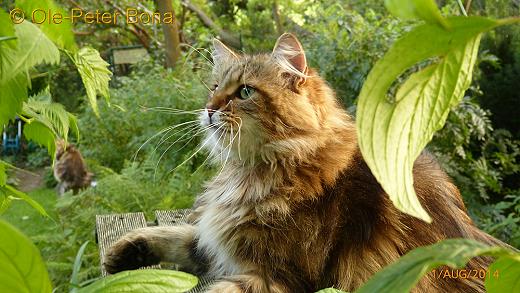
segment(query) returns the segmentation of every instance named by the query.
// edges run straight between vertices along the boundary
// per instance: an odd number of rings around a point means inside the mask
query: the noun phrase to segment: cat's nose
[[[207,110],[209,118],[211,118],[216,111],[212,109],[207,108],[206,110]]]

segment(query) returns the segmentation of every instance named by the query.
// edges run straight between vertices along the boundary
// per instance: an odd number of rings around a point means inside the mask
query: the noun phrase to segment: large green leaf
[[[16,117],[17,113],[21,112],[23,103],[27,99],[28,93],[28,89],[27,89],[29,81],[27,77],[24,73],[20,73],[9,80],[2,82],[0,80],[0,106],[0,129],[3,129],[3,127],[8,121],[13,119]]]
[[[114,293],[119,292],[169,292],[173,293],[178,292],[186,292],[195,286],[198,281],[197,277],[186,273],[169,270],[151,270],[146,270],[124,271],[107,277],[97,281],[92,284],[77,291],[79,293],[110,292]]]
[[[489,267],[488,271],[491,272],[487,276],[485,282],[486,291],[489,293],[516,292],[520,292],[520,254],[513,255],[505,256],[501,257]]]
[[[413,185],[412,169],[415,160],[432,137],[435,131],[443,126],[450,108],[459,102],[470,83],[472,70],[474,66],[481,33],[503,24],[517,20],[497,21],[479,17],[453,17],[447,19],[451,29],[446,30],[436,24],[426,24],[418,26],[397,41],[370,72],[359,96],[357,114],[357,125],[359,141],[362,154],[373,174],[399,210],[429,222],[431,219],[418,200]],[[388,97],[387,92],[396,79],[410,67],[434,57],[431,65],[412,75],[408,79],[399,89],[394,99]]]
[[[38,23],[42,22],[40,25],[41,30],[47,35],[47,37],[60,47],[74,52],[77,51],[77,46],[74,39],[74,35],[72,31],[71,19],[61,19],[59,23],[54,23],[54,21],[49,21],[48,11],[50,10],[52,14],[59,14],[66,16],[70,13],[67,13],[52,0],[40,0],[36,1],[32,0],[15,0],[16,7],[24,11],[26,15],[31,15],[32,12],[38,10],[43,10],[47,16],[45,19],[43,13],[35,12],[35,19]]]
[[[446,21],[442,16],[434,0],[385,0],[385,4],[388,10],[393,14],[401,18],[406,19],[421,19],[431,23],[437,23],[445,28],[449,28],[449,25]]]
[[[376,292],[380,293],[391,292],[409,292],[420,279],[424,275],[433,269],[443,265],[447,265],[453,268],[462,268],[471,258],[481,255],[504,256],[514,255],[514,252],[501,247],[491,247],[473,240],[465,239],[450,239],[428,246],[417,248],[408,253],[393,263],[377,273],[366,283],[355,292],[358,293],[369,293]]]
[[[59,52],[56,46],[32,23],[26,21],[15,26],[16,35],[18,39],[17,46],[14,48],[2,45],[10,42],[2,42],[0,45],[0,94],[0,106],[0,125],[4,125],[21,111],[23,102],[27,100],[27,88],[30,84],[28,76],[28,70],[37,65],[43,63],[59,63]],[[0,19],[2,18],[2,14],[0,14]]]
[[[43,262],[39,252],[35,245],[25,236],[13,227],[4,221],[0,219],[0,266],[1,270],[0,277],[0,292],[17,292],[22,293],[43,292],[41,293],[51,292],[51,285],[46,268]]]
[[[109,64],[102,59],[98,51],[92,48],[86,47],[80,49],[74,56],[73,60],[79,72],[86,90],[87,96],[95,114],[99,116],[97,104],[97,94],[101,94],[108,102],[109,94],[109,85],[110,77],[112,74],[108,67]]]
[[[77,136],[79,136],[79,131],[76,117],[72,114],[66,111],[62,104],[39,100],[31,97],[23,106],[23,114],[33,118],[33,119],[42,123],[53,132],[54,136],[63,138],[63,139],[67,140],[69,134],[69,130],[72,129]]]
[[[9,15],[2,9],[0,9],[0,38],[4,38],[4,43],[0,43],[0,58],[1,60],[2,50],[2,46],[10,47],[11,48],[15,48],[16,46],[16,39],[15,34],[14,27]],[[7,40],[11,40],[8,43]],[[0,64],[1,66],[1,61]]]
[[[50,64],[55,64],[59,63],[60,57],[59,50],[49,38],[35,25],[25,20],[24,22],[15,26],[15,30],[18,41],[18,45],[16,50],[4,48],[2,55],[2,66],[0,66],[0,83],[10,79],[14,76],[22,72],[27,72],[27,70],[39,64],[45,63]]]
[[[31,140],[42,146],[47,148],[49,154],[54,158],[55,154],[55,148],[56,150],[55,141],[56,137],[52,130],[48,126],[43,123],[39,121],[33,121],[30,123],[25,124],[23,131],[25,137],[29,140]]]

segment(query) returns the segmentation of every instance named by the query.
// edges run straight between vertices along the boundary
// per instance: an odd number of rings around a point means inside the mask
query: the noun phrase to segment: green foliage
[[[431,218],[421,206],[414,191],[412,170],[414,162],[435,132],[443,126],[450,109],[461,100],[471,81],[471,76],[475,62],[481,33],[512,21],[497,21],[476,17],[465,18],[453,17],[446,20],[449,25],[449,31],[437,24],[426,24],[418,26],[397,41],[371,71],[360,94],[358,103],[357,124],[360,147],[364,157],[371,170],[398,209],[429,222]],[[388,98],[387,92],[397,78],[410,67],[426,59],[438,57],[432,64],[420,71],[413,74],[402,84],[394,98]],[[427,37],[431,42],[420,42]],[[433,21],[427,17],[422,17],[427,21]]]
[[[0,91],[2,94],[0,97],[0,125],[4,125],[8,121],[14,118],[22,109],[23,102],[27,100],[27,87],[31,84],[27,78],[30,69],[37,65],[42,63],[55,64],[59,62],[59,52],[57,47],[43,33],[38,27],[29,22],[25,21],[15,27],[15,33],[17,40],[15,49],[9,46],[10,41],[0,43]],[[8,15],[1,9],[0,16],[0,22],[5,21],[10,21]]]
[[[38,238],[39,246],[43,248],[42,253],[49,262],[49,267],[51,278],[54,284],[61,285],[62,290],[66,290],[69,285],[69,277],[72,272],[71,265],[75,260],[77,253],[84,241],[96,242],[94,236],[95,226],[95,216],[102,214],[137,212],[144,212],[148,219],[154,219],[154,210],[168,210],[191,207],[195,195],[201,191],[203,181],[213,174],[211,170],[201,169],[193,175],[192,167],[188,164],[180,168],[170,176],[161,180],[154,178],[155,162],[152,158],[139,163],[129,164],[118,173],[105,174],[103,178],[97,178],[97,186],[88,189],[76,196],[68,193],[59,199],[56,205],[55,217],[57,225],[55,229],[62,233],[52,233]],[[99,276],[99,256],[97,248],[93,245],[88,245],[83,256],[83,268],[76,277],[79,283]]]
[[[508,256],[518,257],[513,251],[499,247],[491,247],[475,241],[467,239],[448,239],[435,244],[415,249],[400,258],[399,260],[373,275],[356,293],[375,292],[406,292],[410,291],[423,275],[442,265],[447,265],[453,268],[463,268],[466,263],[473,257],[482,255],[503,256],[510,257]],[[498,293],[504,291],[489,291],[489,287],[488,292],[494,292]],[[500,267],[500,271],[505,268]],[[501,282],[505,281],[501,279]]]
[[[182,272],[167,270],[151,270],[124,271],[107,277],[79,290],[80,293],[90,293],[103,291],[114,292],[166,292],[179,293],[188,291],[196,285],[198,281],[195,276]]]
[[[436,133],[429,147],[434,153],[449,175],[454,179],[464,198],[470,214],[480,228],[514,246],[520,247],[520,191],[514,183],[520,169],[520,141],[514,140],[509,132],[503,129],[493,130],[490,119],[490,112],[482,109],[471,98],[465,98],[449,115],[444,128]]]
[[[318,69],[321,76],[330,83],[337,92],[338,96],[348,108],[352,106],[358,95],[369,71],[376,62],[406,27],[394,18],[379,14],[370,9],[362,13],[336,3],[329,6],[316,6],[316,15],[307,19],[305,27],[314,33],[309,36],[303,36],[303,42],[310,65]]]
[[[72,51],[77,51],[77,46],[74,39],[74,35],[72,31],[72,27],[71,20],[63,18],[60,23],[47,20],[40,24],[41,31],[46,34],[47,37],[60,47]],[[60,7],[52,0],[43,0],[38,1],[30,0],[16,0],[15,3],[16,7],[22,9],[28,17],[34,10],[39,9],[46,11],[50,11],[53,13],[59,13],[62,15],[68,15],[68,13]],[[35,20],[39,22],[43,19],[42,13],[35,14],[36,19]]]
[[[51,292],[51,284],[45,266],[38,250],[27,237],[4,221],[0,219],[0,243],[3,243],[0,247],[0,265],[2,268],[2,274],[0,274],[0,292]]]
[[[108,103],[109,95],[109,86],[110,76],[112,75],[111,71],[107,68],[109,64],[102,59],[97,50],[87,47],[82,48],[74,55],[73,60],[81,77],[86,90],[87,96],[93,110],[96,115],[98,115],[97,94],[100,94]]]
[[[24,134],[26,138],[35,142],[42,146],[46,147],[50,155],[54,160],[55,150],[55,144],[54,142],[56,138],[63,138],[67,140],[71,129],[79,140],[79,130],[76,117],[72,114],[66,111],[61,104],[51,102],[49,93],[46,92],[36,97],[29,99],[23,106],[23,116],[33,117],[28,121],[24,127]]]
[[[81,246],[79,249],[74,261],[72,269],[72,275],[71,273],[70,283],[72,287],[73,288],[69,291],[72,293],[73,292],[77,292],[77,288],[80,287],[79,277],[79,273],[81,268],[82,262],[82,258],[84,254],[86,248],[89,243],[89,241],[85,241]]]
[[[509,255],[501,257],[490,266],[488,270],[491,272],[498,272],[498,278],[491,277],[487,277],[485,281],[486,290],[490,293],[497,292],[495,293],[508,292],[516,292],[520,291],[520,255],[516,254],[517,255]]]
[[[99,111],[103,119],[97,119],[95,115],[90,109],[86,109],[79,122],[84,138],[81,144],[86,157],[94,159],[103,165],[118,171],[123,167],[125,160],[134,160],[135,154],[139,160],[155,149],[157,164],[160,156],[164,153],[160,163],[168,168],[166,172],[172,169],[185,158],[187,154],[193,152],[198,142],[198,138],[185,140],[186,136],[174,145],[171,144],[187,132],[177,130],[193,130],[198,124],[196,114],[174,112],[176,109],[193,110],[204,105],[204,101],[207,91],[196,74],[182,68],[170,74],[161,67],[151,64],[142,63],[137,71],[128,78],[124,77],[117,79],[121,86],[116,89],[112,89],[110,94],[114,108],[101,103]],[[167,127],[174,127],[169,131],[161,132]],[[190,121],[195,121],[182,126],[175,126]],[[163,143],[159,145],[162,137]],[[149,141],[156,134],[155,138]]]
[[[430,23],[436,23],[440,25],[445,28],[449,28],[449,24],[446,21],[441,15],[440,11],[438,10],[436,2],[433,0],[385,0],[385,4],[388,10],[393,14],[401,18],[406,19],[421,19],[426,21]]]

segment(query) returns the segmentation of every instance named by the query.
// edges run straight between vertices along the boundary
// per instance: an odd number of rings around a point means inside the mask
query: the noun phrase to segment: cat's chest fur
[[[197,221],[198,233],[198,249],[211,257],[213,261],[210,265],[210,274],[217,276],[242,273],[248,269],[248,264],[242,260],[237,259],[236,255],[245,233],[238,235],[241,226],[256,220],[255,203],[272,191],[277,181],[273,176],[259,176],[253,172],[232,170],[228,169],[224,171],[208,185],[206,190],[202,195],[203,209]]]

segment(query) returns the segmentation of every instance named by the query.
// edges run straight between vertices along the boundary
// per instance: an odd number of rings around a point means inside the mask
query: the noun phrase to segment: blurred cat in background
[[[61,139],[56,142],[56,159],[53,172],[55,178],[58,182],[57,190],[59,195],[61,195],[71,189],[75,195],[81,189],[89,187],[92,182],[93,174],[89,172],[82,156],[78,149],[73,145]]]

